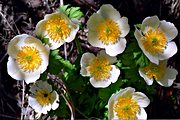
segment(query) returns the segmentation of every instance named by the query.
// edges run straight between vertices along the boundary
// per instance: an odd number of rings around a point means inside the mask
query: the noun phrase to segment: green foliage
[[[72,72],[76,69],[74,64],[73,66],[70,62],[71,61],[65,60],[59,55],[59,50],[52,50],[54,51],[50,51],[49,64],[48,68],[48,72],[52,73],[53,74],[58,74],[63,70],[65,72],[70,73],[68,74],[74,73]]]
[[[112,84],[108,87],[107,88],[103,88],[99,89],[98,95],[99,97],[100,98],[107,103],[107,102],[112,94],[120,90],[121,86],[125,83],[121,80],[123,79],[118,79],[120,80],[116,80],[118,81]]]
[[[139,29],[141,29],[142,25],[143,24],[136,24],[135,27]]]
[[[140,65],[138,66],[143,67],[148,66],[150,62],[148,58],[145,56],[143,52],[134,52],[133,54],[135,59],[136,65]]]
[[[42,75],[41,73],[40,80],[41,80],[45,81],[47,77],[47,73],[45,71]]]
[[[59,106],[58,109],[54,111],[53,110],[53,114],[54,114],[61,118],[66,118],[70,117],[70,113],[69,109],[66,104],[65,100],[61,97],[60,100],[59,104],[60,108]]]
[[[138,72],[139,67],[144,67],[149,64],[149,61],[143,53],[139,47],[136,40],[135,39],[131,39],[126,47],[126,50],[121,54],[116,58],[118,58],[118,62],[116,64],[117,67],[121,69],[121,76],[117,81],[106,88],[99,88],[99,89],[92,87],[92,86],[89,82],[89,77],[84,77],[79,74],[80,72],[80,61],[82,54],[79,54],[74,64],[71,64],[68,60],[64,60],[59,54],[59,50],[54,50],[50,52],[50,59],[48,68],[48,72],[59,75],[64,81],[69,90],[69,94],[67,94],[68,98],[72,101],[75,107],[76,111],[76,118],[89,118],[89,116],[92,116],[97,117],[101,119],[107,119],[107,108],[104,106],[107,106],[109,98],[110,98],[112,94],[116,93],[118,91],[122,88],[129,86],[136,88],[136,90],[145,93],[152,101],[153,99],[152,95],[153,96],[155,92],[155,85],[149,86],[147,86],[143,79],[140,76]],[[70,114],[68,107],[66,106],[64,101],[62,100],[63,101],[58,109],[57,111],[56,109],[56,114],[62,118],[67,118],[71,115]],[[63,74],[59,74],[63,72]],[[81,53],[83,52],[82,50]]]
[[[41,39],[42,43],[49,44],[49,38],[43,38]]]
[[[68,4],[69,5],[64,5],[59,8],[59,11],[64,13],[70,18],[74,18],[79,19],[85,15],[83,13],[80,9],[80,7],[72,7]]]

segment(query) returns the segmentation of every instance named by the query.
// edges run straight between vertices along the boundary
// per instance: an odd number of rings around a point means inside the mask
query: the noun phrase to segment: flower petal
[[[29,72],[24,73],[24,79],[27,84],[35,82],[36,80],[40,78],[40,72],[38,71],[33,71],[35,72],[27,73]]]
[[[135,91],[135,89],[131,87],[126,87],[126,88],[121,90],[116,94],[116,98],[114,99],[118,100],[119,97],[132,97],[132,96]]]
[[[150,54],[144,50],[144,49],[143,47],[143,51],[147,58],[153,63],[157,64],[158,66],[159,62],[159,59],[157,55],[154,55]]]
[[[133,92],[133,98],[137,101],[139,106],[142,107],[147,107],[149,105],[150,101],[148,97],[143,93],[139,92],[135,92],[134,94]]]
[[[43,106],[43,107],[41,111],[41,113],[46,114],[47,114],[47,112],[51,110],[51,104],[50,104]]]
[[[159,80],[156,81],[161,85],[165,87],[167,87],[171,86],[176,78],[177,74],[178,74],[177,70],[176,70],[172,68],[167,68],[166,73],[163,79]]]
[[[88,67],[92,59],[93,60],[95,57],[95,55],[91,53],[84,53],[81,58],[80,64],[81,66],[80,74],[83,76],[90,76],[90,75],[87,69],[87,65]]]
[[[52,86],[51,85],[46,82],[48,81],[44,81],[41,80],[37,81],[35,87],[36,85],[39,89],[43,89],[46,90],[50,92],[52,92]]]
[[[87,26],[89,30],[89,32],[92,31],[92,32],[96,32],[96,30],[100,23],[102,23],[104,20],[104,18],[100,15],[97,13],[95,13],[91,16],[90,17],[87,22]]]
[[[64,41],[69,43],[70,42],[74,40],[79,29],[79,25],[77,24],[75,24],[71,23],[71,27],[72,29],[70,33],[70,34],[67,39],[64,40]]]
[[[115,56],[121,53],[125,50],[126,46],[126,39],[125,38],[121,38],[117,43],[110,45],[109,45],[105,47],[106,53],[111,56]]]
[[[158,28],[158,27],[160,23],[160,21],[158,17],[157,16],[153,16],[151,17],[147,17],[143,20],[141,30],[144,34],[145,33],[145,29],[148,27],[151,27],[155,29]]]
[[[139,73],[141,77],[143,77],[145,81],[147,84],[148,85],[152,85],[153,83],[153,79],[149,79],[146,75],[142,69],[139,69]]]
[[[55,90],[53,93],[53,94],[55,97],[55,99],[52,105],[52,109],[54,110],[58,108],[59,106],[59,102],[58,104],[59,100],[59,96]]]
[[[23,34],[15,36],[10,42],[9,41],[7,53],[13,58],[16,58],[17,53],[19,50],[22,44],[24,45],[25,43],[24,42],[29,35],[25,34]]]
[[[160,26],[159,26],[162,31],[164,32],[166,37],[167,37],[168,41],[170,41],[174,39],[178,34],[178,30],[177,29],[174,25],[173,23],[167,22],[164,20],[162,21],[160,21]]]
[[[96,88],[104,88],[108,87],[111,83],[111,81],[109,79],[105,80],[95,80],[93,76],[91,79],[90,77],[90,82],[92,85],[93,86]]]
[[[49,48],[45,46],[47,49],[48,50],[41,51],[42,64],[41,67],[41,73],[42,73],[46,70],[49,63]]]
[[[124,37],[129,33],[130,29],[130,27],[128,23],[128,18],[127,17],[124,17],[120,18],[120,19],[115,22],[117,22],[121,32],[120,37]]]
[[[45,20],[48,20],[54,18],[62,18],[68,20],[70,19],[63,13],[59,11],[51,14],[46,14],[44,17]]]
[[[103,18],[107,19],[111,19],[115,21],[119,20],[121,16],[120,15],[120,14],[112,5],[108,4],[104,5],[102,5],[97,13],[101,14],[103,17]]]
[[[112,70],[110,71],[111,75],[109,79],[109,81],[112,81],[110,82],[115,83],[117,81],[120,74],[120,70],[118,68],[117,69],[115,65],[110,65],[112,66]]]
[[[110,64],[114,64],[117,60],[117,58],[115,57],[110,56],[107,54],[106,54],[105,50],[101,50],[98,54],[97,56],[102,56],[106,58],[106,60],[107,58]]]
[[[135,27],[135,30],[134,35],[138,42],[140,42],[141,38],[143,37],[142,33]]]
[[[140,113],[136,115],[138,120],[146,120],[147,119],[147,115],[145,110],[143,109],[145,108],[140,108]]]
[[[103,48],[106,46],[98,39],[97,34],[97,32],[96,32],[89,30],[88,35],[88,41],[91,45],[95,47]]]
[[[49,40],[49,44],[50,44],[49,48],[52,50],[54,50],[58,48],[66,42],[63,40],[58,41],[60,42],[56,42],[53,40],[47,35],[46,38],[50,39]]]
[[[169,42],[167,45],[166,50],[165,48],[164,53],[160,54],[158,55],[160,56],[158,56],[160,60],[164,60],[169,58],[173,56],[173,55],[177,53],[177,47],[175,43],[176,42]]]
[[[20,70],[20,69],[17,64],[13,58],[9,56],[7,64],[7,71],[10,76],[16,80],[23,80],[24,79],[24,75]]]
[[[42,38],[46,36],[45,32],[46,33],[45,31],[45,27],[46,21],[42,20],[38,22],[35,29],[35,33],[37,36],[41,38],[42,36]]]
[[[108,119],[110,120],[114,118],[114,109],[113,111],[114,107],[114,106],[116,94],[114,94],[109,98],[108,105]]]
[[[43,108],[39,103],[38,103],[36,99],[30,96],[28,98],[28,102],[31,107],[36,111],[34,112],[41,113],[43,112],[41,112]]]

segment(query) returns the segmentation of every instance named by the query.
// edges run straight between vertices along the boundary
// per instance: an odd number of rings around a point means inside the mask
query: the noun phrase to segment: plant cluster
[[[99,52],[95,54],[89,52],[85,52],[84,53],[77,35],[78,30],[84,27],[79,20],[83,15],[79,7],[72,7],[69,5],[65,5],[60,7],[57,12],[45,16],[44,19],[38,22],[35,29],[36,37],[25,34],[15,36],[9,43],[7,52],[9,56],[7,64],[7,70],[9,75],[16,80],[23,80],[30,85],[28,100],[28,105],[33,108],[36,113],[36,118],[40,118],[42,114],[56,115],[60,118],[67,118],[71,117],[71,119],[80,118],[91,118],[90,116],[107,119],[147,119],[147,115],[144,108],[148,106],[153,98],[155,91],[156,83],[152,84],[155,80],[160,86],[168,87],[172,85],[178,73],[174,68],[167,66],[168,59],[177,53],[177,46],[172,40],[177,36],[178,32],[173,23],[167,22],[164,20],[160,21],[157,16],[146,17],[142,22],[142,24],[135,24],[135,31],[130,29],[127,17],[122,17],[118,11],[110,4],[106,4],[101,6],[99,10],[91,16],[87,22],[88,32],[88,42],[94,47],[101,48]],[[68,60],[62,58],[59,54],[59,47],[66,43],[72,42],[74,39],[79,53],[76,62],[72,63]],[[142,92],[135,92],[135,89]],[[52,76],[56,76],[53,80]]]

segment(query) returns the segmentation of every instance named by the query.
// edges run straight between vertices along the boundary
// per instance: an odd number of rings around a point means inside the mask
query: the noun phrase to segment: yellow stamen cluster
[[[35,93],[35,97],[38,103],[43,106],[46,105],[50,104],[51,102],[52,104],[53,98],[52,100],[53,96],[52,98],[52,93],[49,92],[45,90],[39,90]]]
[[[117,24],[117,23],[114,22],[114,21],[110,19],[107,19],[98,25],[96,30],[98,34],[98,37],[101,42],[106,45],[113,44],[115,44],[119,39],[119,37],[121,33],[120,29]]]
[[[49,36],[53,41],[54,39],[54,42],[58,42],[58,43],[67,38],[69,35],[71,31],[70,27],[69,27],[68,23],[65,19],[59,18],[55,18],[51,19],[47,21],[45,26]]]
[[[119,98],[117,102],[118,103],[115,103],[114,107],[114,111],[115,111],[118,118],[124,120],[131,120],[136,119],[136,114],[139,113],[140,109],[139,105],[138,104],[133,98],[127,97],[125,98]]]
[[[163,53],[167,43],[167,40],[164,33],[158,28],[156,29],[152,29],[150,26],[147,31],[144,36],[143,36],[141,40],[145,50],[150,53],[153,54]]]
[[[149,65],[144,68],[143,69],[148,78],[151,79],[159,80],[165,75],[165,71],[166,67],[165,63],[161,61],[159,64],[160,65],[153,64],[155,63],[150,63]]]
[[[91,76],[93,76],[95,80],[102,80],[106,79],[110,77],[110,72],[112,69],[111,65],[110,65],[108,60],[106,58],[102,57],[95,57],[97,58],[93,59],[88,67],[88,71],[89,71]]]
[[[21,48],[22,49],[17,52],[17,56],[16,60],[20,67],[24,72],[33,72],[34,70],[39,68],[42,62],[42,59],[39,52],[35,47],[29,46],[25,46]]]

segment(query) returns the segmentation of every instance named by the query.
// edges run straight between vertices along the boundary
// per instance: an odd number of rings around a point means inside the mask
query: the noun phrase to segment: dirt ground
[[[7,46],[9,41],[16,35],[24,33],[35,36],[34,31],[36,25],[39,20],[43,19],[45,14],[54,12],[59,6],[61,0],[0,0],[0,120],[15,119],[20,119],[21,110],[19,106],[21,101],[22,91],[22,87],[21,83],[11,78],[7,73],[7,61],[8,57],[7,52]],[[132,26],[137,23],[141,23],[144,18],[148,16],[157,15],[162,19],[169,21],[175,24],[180,32],[180,0],[64,0],[64,4],[70,4],[74,6],[79,6],[85,15],[81,23],[85,24],[89,17],[93,12],[97,11],[102,4],[112,4],[116,9],[120,11],[121,15],[128,17],[130,26]],[[147,108],[146,110],[149,118],[180,118],[180,89],[173,88],[174,84],[171,88],[166,88],[159,86],[157,87],[157,91],[154,97],[155,98]],[[79,31],[81,42],[81,46],[88,51],[96,53],[97,49],[91,47],[87,42],[87,29]],[[67,45],[68,53],[68,59],[74,62],[77,56],[77,52],[73,46],[74,42]],[[180,74],[180,67],[179,63],[180,59],[180,50],[178,53],[169,60],[170,65],[171,65],[177,69]],[[174,41],[180,49],[180,34]],[[174,82],[180,83],[180,76],[179,74]],[[60,55],[64,56],[63,51]],[[63,47],[59,48],[63,50]],[[28,89],[28,85],[26,88]]]

